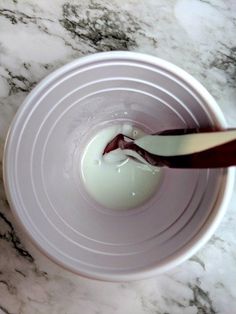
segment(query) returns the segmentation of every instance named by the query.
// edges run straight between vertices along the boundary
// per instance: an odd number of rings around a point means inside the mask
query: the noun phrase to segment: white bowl
[[[79,164],[84,145],[90,136],[105,124],[110,124],[119,121],[131,121],[151,132],[174,128],[218,125],[225,128],[223,115],[214,100],[204,87],[188,74],[179,68],[163,60],[151,56],[130,52],[105,52],[84,57],[62,67],[44,79],[29,95],[20,108],[10,128],[6,142],[4,158],[4,180],[7,196],[13,212],[34,243],[49,257],[66,268],[81,275],[97,279],[114,281],[135,280],[152,276],[170,269],[191,256],[210,238],[225,213],[232,189],[233,181],[233,169],[182,170],[164,169],[162,181],[154,197],[138,208],[127,211],[118,212],[103,208],[88,196],[81,180]]]

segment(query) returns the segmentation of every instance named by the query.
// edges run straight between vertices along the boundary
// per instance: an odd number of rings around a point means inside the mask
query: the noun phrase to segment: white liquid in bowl
[[[93,198],[95,200],[106,208],[122,210],[134,208],[142,204],[153,196],[157,190],[161,175],[160,169],[136,162],[123,154],[123,152],[119,149],[103,156],[104,149],[110,140],[112,140],[117,134],[121,133],[136,139],[144,135],[144,132],[127,124],[125,125],[118,125],[107,127],[96,134],[87,145],[84,151],[81,162],[81,167],[82,177],[87,191]]]

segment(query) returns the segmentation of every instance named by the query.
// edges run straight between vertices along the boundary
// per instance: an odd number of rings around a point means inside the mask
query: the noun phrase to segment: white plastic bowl
[[[89,137],[105,124],[109,124],[119,121],[131,121],[151,132],[174,128],[219,125],[225,127],[223,115],[214,100],[204,87],[191,76],[179,68],[163,60],[147,55],[130,52],[105,52],[84,57],[62,67],[44,79],[29,95],[20,108],[10,128],[6,142],[4,158],[4,180],[7,196],[13,212],[31,239],[43,252],[57,263],[78,274],[93,278],[112,281],[135,280],[152,276],[168,270],[192,256],[211,236],[225,213],[233,185],[233,169],[189,170],[164,169],[162,182],[155,196],[143,206],[127,211],[118,212],[103,208],[89,197],[82,184],[80,173],[80,158],[84,145]]]

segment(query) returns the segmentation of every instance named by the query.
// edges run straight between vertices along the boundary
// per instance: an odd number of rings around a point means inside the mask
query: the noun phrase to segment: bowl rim
[[[215,231],[223,217],[227,209],[233,189],[234,181],[234,167],[226,168],[224,172],[224,177],[222,181],[219,194],[210,214],[201,228],[193,238],[179,250],[168,257],[157,265],[153,265],[137,271],[132,271],[128,273],[103,273],[96,271],[81,271],[75,267],[63,262],[48,251],[32,237],[30,230],[28,230],[21,219],[17,209],[17,205],[11,194],[11,190],[9,184],[9,178],[10,168],[8,164],[9,157],[11,153],[11,146],[14,145],[13,140],[17,123],[26,108],[28,103],[41,90],[56,78],[64,73],[76,67],[84,65],[87,63],[112,60],[119,58],[134,61],[146,62],[151,65],[160,67],[183,80],[191,86],[204,100],[207,105],[207,109],[211,112],[211,117],[214,117],[221,127],[226,128],[226,122],[223,114],[221,110],[214,99],[201,83],[189,74],[177,66],[167,61],[157,57],[142,53],[125,51],[113,51],[109,52],[101,52],[81,57],[65,65],[54,71],[39,82],[35,88],[29,93],[21,105],[12,121],[6,137],[3,156],[3,181],[6,194],[12,212],[14,217],[18,222],[33,244],[45,255],[61,267],[74,273],[88,278],[106,281],[130,281],[148,278],[167,271],[173,268],[191,257],[208,241]]]

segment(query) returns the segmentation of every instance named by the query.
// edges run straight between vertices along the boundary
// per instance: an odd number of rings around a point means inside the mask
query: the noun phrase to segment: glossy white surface
[[[32,1],[22,2],[16,1],[2,1],[0,5],[1,73],[0,96],[0,135],[2,148],[9,125],[18,107],[35,84],[54,69],[82,55],[97,51],[113,49],[126,49],[147,52],[175,63],[196,77],[213,95],[223,111],[230,126],[235,126],[236,117],[235,104],[235,22],[234,15],[236,9],[234,1],[202,1],[198,0],[160,1],[146,1],[144,6],[143,2],[131,1],[75,1],[67,3],[62,1],[49,2],[41,0],[36,3]],[[235,256],[236,194],[234,193],[226,215],[216,233],[198,254],[185,263],[164,275],[152,279],[129,283],[105,283],[88,280],[69,273],[52,263],[34,248],[14,222],[1,185],[0,230],[0,308],[2,313],[67,313],[72,314],[80,312],[89,314],[114,312],[118,314],[129,313],[181,313],[188,314],[205,312],[210,313],[231,314],[236,307],[236,291],[235,287],[236,267]],[[108,19],[110,27],[104,28],[104,21]],[[99,34],[96,38],[96,29]]]

